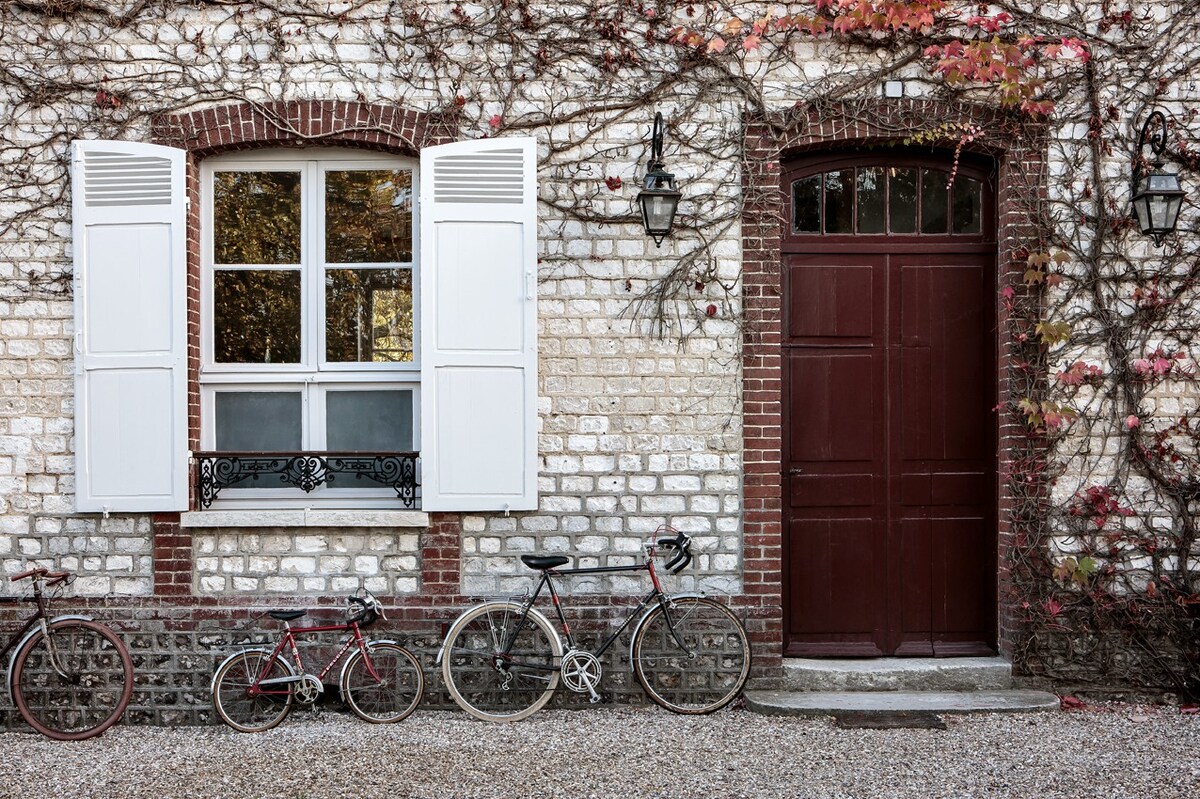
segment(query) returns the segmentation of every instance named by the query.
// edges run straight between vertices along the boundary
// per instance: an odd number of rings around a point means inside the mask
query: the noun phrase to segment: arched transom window
[[[950,171],[929,167],[872,165],[868,166],[848,166],[802,177],[791,182],[791,226],[793,234],[836,235],[979,235],[983,230],[984,182],[978,178],[960,173],[952,177]]]

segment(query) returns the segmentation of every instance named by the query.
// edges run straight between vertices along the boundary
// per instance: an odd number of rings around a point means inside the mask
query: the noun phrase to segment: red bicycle
[[[395,723],[407,717],[417,707],[423,694],[424,680],[420,663],[410,651],[393,640],[366,640],[360,630],[385,617],[381,604],[370,592],[360,591],[349,597],[346,623],[292,628],[289,623],[307,614],[305,610],[275,610],[267,614],[284,623],[284,636],[273,649],[259,648],[244,649],[227,657],[216,670],[212,682],[213,706],[225,724],[242,733],[266,731],[281,723],[296,702],[311,705],[324,693],[324,680],[348,652],[352,652],[341,670],[339,683],[342,699],[358,717],[372,723]],[[339,651],[319,673],[306,672],[296,641],[296,634],[349,632]],[[295,665],[284,656],[289,651]]]

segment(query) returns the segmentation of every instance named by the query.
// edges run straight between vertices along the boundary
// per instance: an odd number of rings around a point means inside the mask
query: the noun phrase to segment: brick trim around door
[[[1013,546],[1013,499],[1008,480],[1014,468],[1014,452],[1027,444],[1023,422],[1012,410],[1009,370],[1015,344],[1009,333],[1009,316],[1001,300],[1000,287],[1021,283],[1021,249],[1039,238],[1039,206],[1044,197],[1045,140],[1041,126],[1016,122],[1010,117],[979,106],[913,99],[877,100],[816,105],[774,116],[748,116],[744,121],[742,184],[743,289],[745,324],[743,350],[744,541],[747,591],[754,589],[766,614],[763,637],[756,645],[756,657],[766,657],[778,669],[784,644],[784,533],[782,462],[783,403],[782,344],[783,307],[781,255],[784,195],[780,183],[784,158],[823,149],[843,151],[903,143],[918,133],[928,134],[931,119],[945,135],[941,149],[954,152],[956,131],[983,131],[962,149],[991,157],[997,163],[997,382],[1002,414],[999,425],[997,564],[997,635],[999,651],[1010,656],[1017,631],[1019,606],[1009,568]]]

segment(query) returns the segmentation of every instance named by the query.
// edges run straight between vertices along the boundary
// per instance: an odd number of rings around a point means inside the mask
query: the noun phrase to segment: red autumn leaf
[[[1015,290],[1011,286],[1007,286],[1002,289],[1001,293],[1004,298],[1009,299],[1013,298],[1015,294]]]
[[[742,43],[743,46],[746,51],[752,51],[758,48],[761,43],[761,36],[754,34],[746,36]]]
[[[712,53],[720,53],[724,51],[726,47],[726,43],[724,39],[718,36],[708,42],[707,48],[707,52]]]
[[[623,184],[622,179],[618,176],[609,176],[605,178],[605,184],[610,191],[617,191],[621,189]]]
[[[503,119],[501,115],[497,114],[491,117],[488,121],[489,126],[494,129],[498,129],[502,125]]]
[[[717,313],[717,306],[714,304],[709,304],[706,308],[706,314],[710,317],[714,317]]]
[[[1060,696],[1060,706],[1062,710],[1083,710],[1087,709],[1087,704],[1076,697],[1068,695]]]

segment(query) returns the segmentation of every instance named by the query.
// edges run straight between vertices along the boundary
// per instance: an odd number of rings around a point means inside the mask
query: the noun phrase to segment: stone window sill
[[[184,528],[227,528],[274,527],[319,528],[338,527],[362,528],[429,527],[429,514],[420,511],[324,510],[229,510],[186,512],[181,514],[180,526]]]

